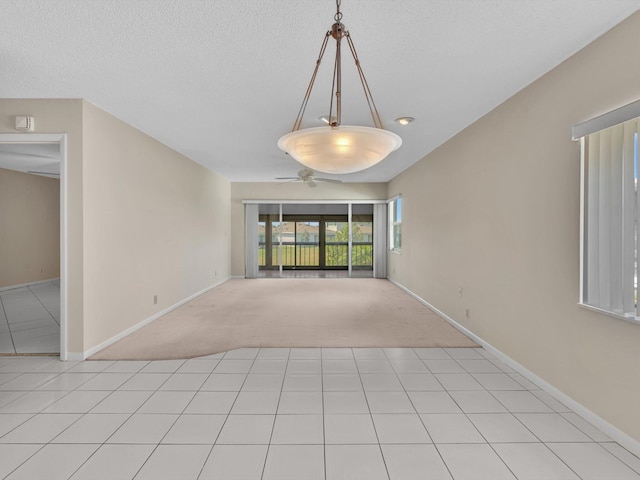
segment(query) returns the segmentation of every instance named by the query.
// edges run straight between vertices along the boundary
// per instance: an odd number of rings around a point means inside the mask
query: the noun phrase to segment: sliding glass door
[[[283,269],[344,270],[349,269],[349,228],[348,215],[283,215],[283,222],[279,221],[280,216],[273,214],[259,215],[258,231],[259,237],[259,250],[258,261],[260,270],[278,270],[281,264]],[[373,223],[371,215],[354,215],[351,224],[352,243],[351,258],[352,269],[371,270],[373,266],[373,237],[372,233]]]
[[[297,221],[287,219],[282,224],[282,264],[284,268],[307,268],[318,269],[320,266],[319,251],[319,222],[311,220],[303,220]]]
[[[324,221],[324,244],[325,268],[332,268],[344,269],[348,268],[348,220],[344,218],[339,221],[334,220]]]
[[[373,268],[373,222],[372,217],[365,215],[354,216],[351,227],[352,231],[352,269],[358,269],[369,270]]]

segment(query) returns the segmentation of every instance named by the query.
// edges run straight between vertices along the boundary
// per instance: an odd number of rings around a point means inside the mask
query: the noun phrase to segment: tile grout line
[[[38,296],[31,288],[31,286],[26,287],[28,288],[31,293],[37,300],[58,326],[59,328],[61,324],[57,321],[55,317],[43,302]]]
[[[517,479],[518,477],[506,463],[503,459],[498,453],[493,446],[482,433],[469,417],[468,413],[464,411],[461,405],[456,401],[454,397],[450,395],[451,397],[463,414],[478,433],[484,440],[486,445],[488,445],[491,450],[510,473]],[[456,363],[462,367],[464,371],[474,379],[484,389],[480,391],[485,391],[493,398],[494,398],[490,391],[472,375],[465,369],[463,365],[459,363],[457,358],[452,357]],[[534,437],[541,441],[533,432],[531,432]],[[510,412],[509,413],[519,421],[517,417]],[[508,411],[508,409],[504,408]]]
[[[378,446],[385,470],[388,479],[390,479],[389,469],[383,452],[382,447],[375,423],[373,418],[373,414],[369,403],[369,399],[366,391],[364,387],[361,376],[360,369],[353,353],[353,349],[351,349],[359,379],[363,389],[363,393],[367,407],[369,411],[369,415],[377,441]],[[395,373],[393,369],[393,365],[391,365],[392,370],[396,379],[401,385],[400,380]],[[388,362],[391,363],[384,349],[382,349],[383,353],[387,359]]]
[[[44,448],[52,444],[51,442],[86,415],[87,411],[83,414],[79,414],[81,416],[44,444],[41,444],[41,448],[36,451],[32,455],[13,470],[6,478],[14,472]],[[82,384],[74,389],[66,392],[66,394],[45,407],[45,408],[34,414],[18,426],[20,426],[39,415],[46,409],[65,398],[78,389]],[[99,450],[102,444],[76,469],[72,472],[71,476],[75,474],[77,470]],[[52,381],[61,376],[66,371],[57,372],[57,374],[49,381]],[[33,389],[29,392],[43,391],[47,390],[38,390],[39,387],[47,383],[46,381]],[[15,429],[15,428],[10,431],[5,433],[3,437]],[[88,378],[83,384],[90,380]],[[54,415],[57,413],[52,413],[50,414]],[[23,397],[19,397],[17,400]]]
[[[29,297],[29,301],[32,305],[37,302],[45,310],[47,314],[57,327],[58,331],[57,336],[59,336],[59,331],[60,325],[59,323],[40,299],[34,292],[28,284],[27,286],[19,287],[14,290],[19,290],[24,289],[25,292],[28,292]],[[6,307],[5,310],[5,315],[9,329],[10,334],[14,348],[15,355],[19,355],[22,353],[33,353],[31,352],[17,352],[16,340],[15,340],[14,336],[21,332],[26,332],[40,328],[44,326],[14,330],[11,325],[15,325],[29,322],[31,321],[21,322],[15,322],[12,324],[9,320],[6,314]],[[49,335],[34,336],[34,338],[48,337]],[[34,298],[35,302],[31,299]],[[59,348],[55,349],[59,351]]]
[[[5,306],[1,295],[0,296],[0,307],[2,307],[3,312],[5,320],[7,324],[7,328],[9,333],[9,336],[11,339],[12,344],[14,352],[13,353],[17,355],[17,351],[15,345],[15,343],[11,329],[8,319]]]
[[[451,394],[447,388],[443,384],[444,391],[445,391],[460,410],[462,414],[473,427],[475,430],[489,447],[504,466],[513,476],[517,480],[517,476],[498,454],[487,439],[472,421],[462,407]],[[454,361],[457,364],[464,370],[465,374],[471,376],[483,389],[477,391],[485,391],[491,395],[484,385],[480,384],[475,377],[466,370],[463,365],[458,362],[458,358],[451,356],[445,349],[445,351]],[[443,458],[437,443],[433,444],[453,479],[454,478],[452,473]],[[455,445],[464,445],[460,443],[448,443]],[[483,445],[481,443],[475,445]]]
[[[451,479],[455,479],[451,471],[449,466],[446,462],[436,444],[425,424],[422,418],[405,387],[401,382],[402,387],[410,401],[417,415],[420,422],[427,433],[432,442],[433,447],[449,475]],[[415,349],[410,349],[415,353],[425,366],[427,370],[433,377],[438,384],[442,387],[442,391],[448,394],[449,393],[436,376],[429,368],[424,359],[419,356]],[[445,354],[451,358],[449,354],[443,348],[442,350]],[[452,397],[449,394],[450,399]],[[452,398],[452,401],[456,401]]]
[[[214,442],[208,454],[196,479],[199,479],[216,446],[224,427],[227,423],[228,419],[242,389],[248,378],[249,373],[253,367],[257,358],[258,353],[252,360],[251,365],[245,375],[244,379],[237,392],[234,400],[227,413]],[[204,385],[207,381],[214,373],[216,369],[219,365],[225,358],[228,352],[227,350],[218,362],[203,384]],[[190,405],[193,400],[193,398],[189,404]],[[266,461],[266,455],[265,458]]]
[[[113,431],[88,458],[74,471],[73,475],[93,457],[97,451],[103,447],[108,444],[109,439],[113,437],[146,403],[152,397],[155,392],[159,391],[159,388],[166,383],[171,376],[165,380],[157,389],[152,391],[153,393],[144,401],[139,405],[137,409],[130,413],[127,412],[122,414],[128,416],[120,425],[120,426]],[[136,375],[143,372],[141,371],[152,362],[149,362],[143,366],[137,371],[133,372],[105,372],[114,365],[119,361],[114,361],[107,367],[101,371],[96,374],[97,375],[101,373],[132,373],[132,375],[114,389],[110,391],[112,394],[119,391],[125,391],[118,389],[130,380]],[[142,464],[131,478],[133,479],[140,471],[148,461],[151,457],[159,445],[160,445],[161,439],[154,447],[150,453]],[[82,418],[90,412],[94,408],[111,396],[112,395],[108,395],[91,409],[79,418]],[[131,390],[134,391],[146,391],[144,390]],[[144,445],[142,444],[129,444],[132,445]],[[103,413],[108,415],[110,413]],[[160,372],[153,372],[156,373],[162,373]],[[96,414],[100,416],[100,413]],[[172,425],[175,424],[175,420]]]
[[[164,434],[159,440],[149,455],[132,478],[133,479],[141,472],[144,467],[149,461],[154,454],[162,444],[162,442],[164,439],[179,420],[195,397],[197,393],[194,393],[190,400],[183,408],[181,412],[176,415],[176,418],[171,424]],[[146,401],[142,403],[136,412],[140,410],[156,393],[161,392],[162,386],[168,382],[177,372],[184,364],[186,362],[186,358],[180,365],[179,367],[175,369],[167,379],[159,385],[152,395],[148,397]],[[209,452],[210,453],[213,448],[213,444]],[[143,371],[146,366],[141,369]],[[204,468],[204,462],[203,465]]]
[[[479,390],[486,392],[501,405],[505,409],[506,413],[510,415],[514,418],[541,443],[544,444],[539,437],[538,437],[528,428],[522,423],[518,417],[517,417],[493,395],[491,391],[487,388],[470,372],[469,372],[459,360],[465,360],[462,358],[458,358],[452,357],[457,364],[469,375],[482,386],[483,390]],[[510,472],[517,478],[517,476],[506,463],[493,446],[482,433],[469,416],[469,415],[455,399],[452,395],[451,397],[458,407],[478,433],[485,441],[485,442],[492,450]],[[508,443],[528,443],[526,442],[505,442]],[[488,359],[484,358],[482,359],[489,361]],[[507,375],[503,371],[502,374]],[[493,414],[491,413],[483,413],[486,414]]]
[[[39,448],[35,451],[26,459],[18,465],[12,470],[4,477],[2,478],[6,479],[10,476],[16,471],[29,461],[37,454],[47,446],[47,444],[40,444],[40,448]]]
[[[538,442],[548,450],[556,457],[573,473],[579,478],[582,478],[568,465],[553,452],[542,439],[541,439],[522,422],[518,417],[499,401],[485,385],[480,384],[486,392],[506,409],[507,413],[511,415],[519,423],[538,440]],[[493,446],[482,433],[468,416],[467,412],[464,411],[459,403],[452,397],[453,400],[468,420],[469,421],[491,449],[513,476],[517,479],[518,477],[506,463]],[[457,358],[453,358],[463,369],[466,373],[470,375],[479,383],[481,383],[471,374],[465,369],[463,365],[459,363]],[[508,443],[529,443],[527,442],[505,442]],[[526,390],[507,390],[510,391],[529,391],[525,389]],[[503,374],[507,375],[504,371]]]
[[[152,393],[136,410],[128,414],[128,417],[121,423],[119,427],[114,430],[86,460],[76,469],[73,474],[74,474],[88,462],[90,458],[94,456],[96,452],[106,445],[110,438],[112,438],[133,416],[153,395]],[[135,477],[146,463],[156,449],[159,444],[159,442],[153,449],[149,455],[140,467],[133,476],[132,479]],[[143,366],[139,371],[133,373],[133,375],[119,385],[119,386],[112,390],[112,393],[117,392],[120,387],[126,383],[144,368]],[[96,374],[105,373],[109,373],[104,371],[118,362],[114,362],[103,370]],[[93,407],[94,408],[103,401],[111,395],[109,395]],[[89,413],[91,409],[80,417],[81,418]]]
[[[217,441],[223,429],[229,414],[230,414],[230,410],[229,413],[225,418],[225,419],[220,427],[220,429],[214,440],[210,450],[205,459],[200,470],[195,478],[196,478],[196,480],[200,478],[205,467],[217,443]],[[200,387],[196,392],[194,396],[185,408],[185,411],[191,403],[197,394],[197,393],[202,391],[201,389],[202,387],[213,374],[219,363],[223,360],[225,355],[226,355],[226,351],[225,354],[220,358],[207,377]],[[240,394],[239,393],[240,389],[238,392],[238,396]],[[246,378],[245,376],[245,382],[246,380],[247,376]],[[242,386],[242,384],[240,388],[241,390]],[[243,380],[243,384],[244,386],[244,382]]]
[[[287,356],[285,370],[283,376],[282,382],[280,386],[280,393],[278,396],[278,400],[275,411],[272,426],[266,453],[261,476],[261,479],[263,479],[265,474],[267,461],[268,461],[269,454],[273,437],[273,433],[275,428],[275,424],[281,399],[284,382],[286,377],[286,373],[289,367],[289,362],[291,351],[290,347]],[[262,349],[262,348],[260,348],[256,357],[256,361]]]
[[[544,446],[552,455],[560,461],[562,465],[566,466],[568,470],[575,474],[578,478],[582,479],[582,477],[569,465],[552,450],[547,444],[548,443],[544,441],[522,422],[520,418],[517,417],[514,413],[510,412],[515,419],[540,442],[540,444]],[[556,411],[553,414],[559,415]],[[495,453],[499,456],[498,452]],[[588,435],[584,434],[589,438]],[[567,443],[572,443],[571,441]]]
[[[603,446],[601,442],[597,442],[606,450],[617,459],[620,461],[635,473],[640,475],[640,457],[639,457],[632,453],[627,450],[616,442],[612,443],[617,445],[625,451],[629,453],[632,457],[638,460],[638,463],[636,467],[633,466],[625,460],[615,453],[611,451],[607,448]],[[611,444],[612,442],[606,442],[607,444]]]
[[[327,478],[327,463],[326,440],[325,415],[324,393],[324,378],[323,355],[323,351],[320,347],[320,380],[321,384],[322,420],[323,449],[323,458],[324,480],[328,479]]]

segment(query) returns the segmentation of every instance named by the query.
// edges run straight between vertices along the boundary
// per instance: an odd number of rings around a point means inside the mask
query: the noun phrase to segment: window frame
[[[581,143],[580,254],[580,288],[578,305],[586,309],[635,324],[640,324],[640,313],[638,284],[640,255],[640,203],[638,199],[638,131],[640,127],[640,121],[637,101],[632,109],[627,106],[578,125],[578,129],[574,126],[574,140],[579,139]],[[614,240],[602,247],[597,240],[598,232],[605,233],[599,225],[602,220],[609,226],[620,227],[608,232]],[[606,195],[610,194],[609,187],[616,184],[613,196],[601,198],[600,188],[604,185]],[[592,135],[597,143],[594,151],[594,160],[590,159]],[[633,115],[629,118],[621,117],[620,111]],[[599,286],[591,293],[589,284]],[[591,245],[589,240],[596,235],[595,245]],[[607,138],[606,142],[600,147],[600,138]],[[590,177],[592,170],[596,174],[594,182]],[[606,266],[601,267],[601,257],[605,259]],[[624,194],[624,200],[610,200],[617,198]],[[605,209],[603,213],[599,211],[603,204]],[[580,137],[576,139],[576,130],[580,133]],[[592,266],[588,263],[593,261],[597,262]],[[629,123],[634,125],[627,130]],[[629,208],[632,203],[633,214]],[[590,161],[596,162],[593,167]],[[616,262],[610,265],[609,260]]]
[[[400,254],[402,250],[402,212],[403,204],[402,195],[396,195],[396,196],[388,200],[388,228],[389,232],[388,243],[388,251]],[[399,231],[399,242],[396,243],[396,227]],[[399,245],[395,244],[399,243]]]

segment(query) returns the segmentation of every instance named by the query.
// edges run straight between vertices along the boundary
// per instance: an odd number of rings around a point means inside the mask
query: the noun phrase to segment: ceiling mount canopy
[[[343,15],[340,10],[341,0],[336,0],[335,22],[326,34],[308,87],[294,124],[292,132],[281,137],[278,142],[278,147],[304,166],[323,173],[344,174],[352,173],[366,169],[380,162],[401,145],[403,140],[397,135],[384,129],[382,122],[360,64],[353,42],[349,33],[341,22]],[[346,40],[355,63],[373,121],[374,127],[341,125],[342,112],[341,105],[341,41]],[[301,124],[314,84],[318,70],[330,37],[336,41],[336,50],[328,120],[328,126],[301,129]]]

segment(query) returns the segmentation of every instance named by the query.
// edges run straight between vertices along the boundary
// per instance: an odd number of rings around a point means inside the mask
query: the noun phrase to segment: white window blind
[[[638,253],[638,213],[639,209],[637,190],[638,164],[638,119],[633,119],[589,134],[583,138],[583,213],[582,278],[581,303],[629,319],[636,319],[639,315],[637,304]]]

